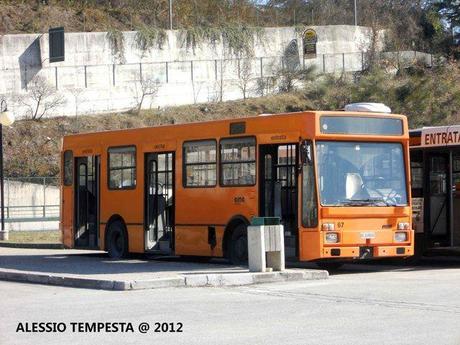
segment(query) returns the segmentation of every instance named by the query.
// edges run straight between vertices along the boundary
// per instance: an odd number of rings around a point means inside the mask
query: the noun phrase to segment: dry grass
[[[131,19],[128,19],[129,13],[128,9],[119,9],[112,13],[102,6],[89,7],[85,8],[80,5],[70,5],[60,1],[53,1],[52,5],[47,6],[42,4],[38,1],[24,1],[0,0],[0,34],[31,33],[46,32],[49,27],[54,27],[64,25],[67,32],[86,31],[105,31],[109,28],[123,30],[127,30],[132,29],[131,24]]]
[[[61,243],[61,231],[9,231],[9,242],[16,243]]]
[[[235,118],[265,113],[276,113],[312,109],[311,103],[299,94],[284,94],[274,96],[227,102],[191,105],[167,108],[160,110],[154,110],[142,111],[140,115],[132,113],[121,113],[93,116],[65,117],[51,118],[40,121],[18,121],[10,128],[4,128],[5,156],[5,168],[7,176],[56,176],[59,172],[59,154],[61,139],[64,135],[78,133],[131,128],[137,128],[164,124],[193,122],[227,118]]]

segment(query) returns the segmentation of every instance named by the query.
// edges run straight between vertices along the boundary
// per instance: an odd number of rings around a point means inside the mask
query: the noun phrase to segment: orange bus
[[[331,112],[308,111],[304,112],[254,116],[246,118],[72,135],[64,137],[62,148],[62,192],[61,225],[64,245],[69,248],[99,249],[107,251],[111,257],[120,258],[132,253],[141,253],[228,258],[233,264],[247,261],[247,228],[253,217],[279,217],[284,227],[286,257],[302,261],[315,260],[321,263],[347,259],[366,259],[412,255],[414,234],[411,228],[409,149],[409,137],[406,117],[401,115],[337,111]]]

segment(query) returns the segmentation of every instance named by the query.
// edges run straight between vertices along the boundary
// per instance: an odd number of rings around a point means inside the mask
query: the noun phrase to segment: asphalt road
[[[121,292],[89,290],[5,282],[0,282],[0,344],[200,344],[447,344],[460,344],[460,263],[455,262],[427,263],[420,267],[348,265],[341,272],[331,275],[329,280],[256,285],[232,288],[178,288]],[[70,322],[131,322],[135,332],[120,333],[96,332],[73,332]],[[67,329],[62,333],[34,333],[17,330],[19,322],[24,330],[27,322],[56,322],[64,322]],[[183,325],[181,333],[154,333],[155,322],[174,322],[176,330],[180,321]],[[152,326],[146,334],[139,333],[138,327],[141,322],[147,322]]]

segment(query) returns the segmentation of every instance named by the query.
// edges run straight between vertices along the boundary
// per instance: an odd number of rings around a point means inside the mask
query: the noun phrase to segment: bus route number
[[[343,228],[344,226],[344,222],[338,222],[337,225],[338,228]]]

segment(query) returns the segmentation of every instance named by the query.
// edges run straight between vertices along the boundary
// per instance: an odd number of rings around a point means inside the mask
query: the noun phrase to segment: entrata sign
[[[426,147],[445,146],[449,146],[460,145],[460,125],[455,126],[435,127],[422,129],[421,140],[421,146]]]

